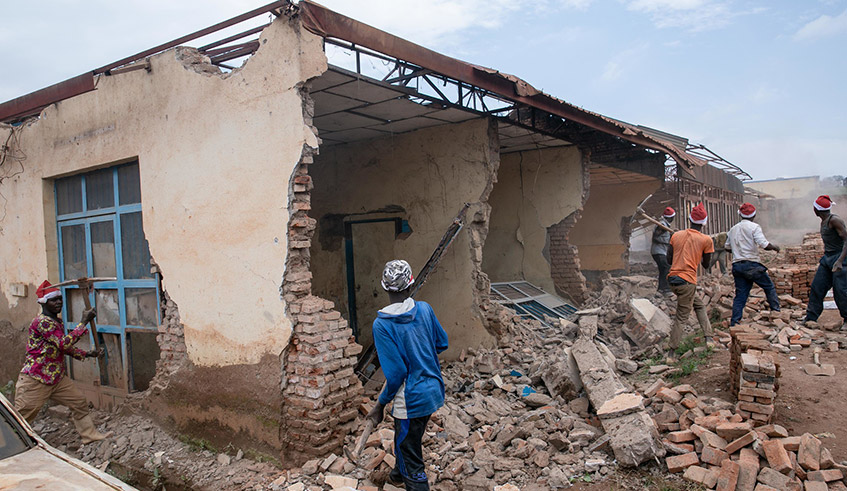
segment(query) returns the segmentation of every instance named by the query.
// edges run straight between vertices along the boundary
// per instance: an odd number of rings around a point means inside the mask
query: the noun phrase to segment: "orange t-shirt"
[[[673,261],[668,276],[677,276],[693,284],[697,284],[697,270],[702,261],[702,257],[704,253],[710,253],[714,252],[713,240],[708,236],[694,229],[686,229],[674,233],[670,240],[670,245],[673,249]]]

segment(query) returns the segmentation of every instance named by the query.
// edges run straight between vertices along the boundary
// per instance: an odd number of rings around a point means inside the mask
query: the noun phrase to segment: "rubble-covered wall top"
[[[45,277],[58,282],[55,217],[52,178],[138,158],[140,170],[144,228],[149,248],[165,275],[165,287],[180,309],[189,358],[197,365],[223,365],[257,363],[265,354],[279,354],[289,339],[291,328],[280,293],[287,248],[288,184],[304,144],[318,146],[311,128],[305,124],[298,85],[327,69],[320,38],[300,29],[294,20],[279,18],[262,33],[260,50],[241,68],[223,75],[193,50],[177,48],[151,58],[150,72],[143,70],[101,78],[95,91],[49,106],[38,119],[20,129],[20,146],[26,155],[22,174],[2,184],[7,200],[0,254],[17,260],[4,262],[0,272],[2,290],[7,297],[10,283],[38,284]]]

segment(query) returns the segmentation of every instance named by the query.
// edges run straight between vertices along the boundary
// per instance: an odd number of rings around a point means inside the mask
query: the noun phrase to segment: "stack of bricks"
[[[772,269],[768,272],[776,287],[776,290],[779,295],[786,294],[790,295],[806,303],[809,298],[811,279],[814,275],[816,269],[812,269],[796,267]]]
[[[730,354],[730,366],[731,388],[738,401],[736,407],[736,413],[758,425],[770,424],[774,417],[774,403],[779,385],[778,380],[780,373],[779,365],[774,361],[773,353],[765,335],[753,328],[746,326],[733,326],[730,331],[732,340]]]
[[[307,215],[310,210],[310,192],[313,186],[307,168],[313,161],[311,148],[304,146],[301,161],[290,183],[291,197],[288,242],[288,254],[282,292],[293,326],[293,332],[284,365],[286,377],[283,384],[283,425],[281,432],[286,462],[298,465],[312,457],[324,455],[340,449],[357,415],[363,390],[361,383],[354,372],[354,366],[363,347],[357,344],[347,323],[331,302],[311,295],[310,247],[317,221]]]
[[[363,348],[353,340],[351,331],[338,311],[333,310],[333,303],[313,296],[309,296],[289,306],[290,312],[295,321],[293,336],[286,365],[287,380],[285,395],[286,450],[295,460],[329,453],[339,448],[357,415],[363,387],[354,372],[356,357]]]
[[[788,294],[805,302],[808,302],[811,282],[814,277],[819,261],[823,254],[823,243],[818,233],[805,234],[803,245],[785,248],[779,257],[783,262],[783,267],[771,268],[769,272],[775,284],[778,294]]]

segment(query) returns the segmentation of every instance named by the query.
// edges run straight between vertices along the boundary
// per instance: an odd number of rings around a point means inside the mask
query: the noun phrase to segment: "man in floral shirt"
[[[37,290],[38,301],[42,306],[42,312],[32,322],[29,328],[26,361],[17,381],[15,395],[15,407],[28,422],[32,423],[44,403],[49,399],[59,404],[67,406],[72,413],[75,425],[82,438],[83,444],[101,440],[110,435],[100,433],[95,427],[89,412],[87,399],[67,376],[65,364],[65,354],[79,360],[83,360],[87,357],[99,357],[103,355],[103,349],[86,352],[73,346],[80,338],[88,333],[87,325],[96,315],[93,309],[85,310],[81,323],[65,335],[63,321],[58,317],[63,308],[63,299],[60,291],[52,286],[48,281],[44,281]]]

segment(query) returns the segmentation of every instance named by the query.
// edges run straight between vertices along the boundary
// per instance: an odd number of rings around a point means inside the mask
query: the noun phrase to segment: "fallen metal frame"
[[[556,327],[551,325],[547,318],[556,318],[569,320],[575,317],[577,309],[560,298],[547,292],[536,286],[526,281],[516,281],[514,282],[500,282],[492,283],[490,288],[491,300],[512,309],[522,318],[529,318],[534,319],[549,327]],[[503,292],[507,288],[514,290],[524,296],[512,299]],[[542,293],[531,292],[530,288]]]

